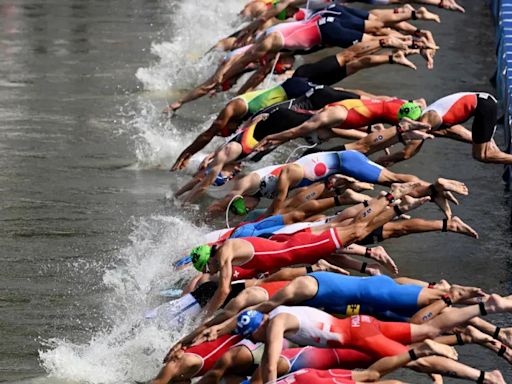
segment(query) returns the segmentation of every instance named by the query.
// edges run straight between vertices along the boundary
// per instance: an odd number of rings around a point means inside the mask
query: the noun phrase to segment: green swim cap
[[[245,206],[245,202],[243,197],[237,197],[232,203],[230,209],[233,213],[237,215],[242,216],[247,215],[248,211],[247,207]]]
[[[202,272],[211,256],[212,247],[208,245],[201,245],[192,249],[190,255],[192,259],[192,263],[197,271]]]
[[[287,19],[287,13],[285,8],[284,10],[283,10],[278,14],[276,16],[277,19],[283,21]]]
[[[413,102],[408,102],[404,104],[403,104],[399,110],[398,113],[398,120],[400,120],[405,117],[406,117],[412,120],[417,120],[420,118],[422,111],[421,107],[417,104]]]

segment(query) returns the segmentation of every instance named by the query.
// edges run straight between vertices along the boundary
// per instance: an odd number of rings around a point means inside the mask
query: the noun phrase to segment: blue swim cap
[[[239,314],[237,318],[237,333],[245,337],[249,336],[256,331],[263,321],[264,317],[264,314],[258,311],[252,310],[246,310]]]

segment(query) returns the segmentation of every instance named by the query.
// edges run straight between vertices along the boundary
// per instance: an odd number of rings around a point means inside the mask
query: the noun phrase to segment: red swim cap
[[[297,11],[294,15],[295,20],[300,21],[304,20],[306,15],[305,16],[305,12],[301,9],[302,10]]]

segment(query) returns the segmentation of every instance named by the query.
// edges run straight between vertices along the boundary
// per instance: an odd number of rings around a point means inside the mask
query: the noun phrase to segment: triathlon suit
[[[276,384],[351,384],[355,384],[356,382],[352,380],[352,374],[351,370],[339,369],[319,370],[315,369],[302,369],[302,370],[292,373],[277,380]]]
[[[268,314],[271,319],[282,313],[295,316],[300,324],[298,330],[294,333],[287,331],[284,336],[290,341],[300,345],[310,345],[325,348],[340,348],[344,347],[353,348],[366,353],[377,359],[387,356],[393,356],[408,351],[406,345],[411,343],[411,327],[410,323],[392,322],[382,322],[370,316],[362,315],[357,315],[344,319],[339,319],[317,309],[309,307],[295,307],[279,306]]]
[[[242,153],[237,160],[241,160],[250,155],[260,140],[269,135],[281,132],[295,127],[306,121],[311,117],[312,113],[299,113],[289,109],[287,105],[282,105],[269,110],[266,118],[255,123],[246,128],[234,136],[229,142],[238,142],[242,147]],[[265,155],[271,151],[260,153],[251,159],[251,161],[259,161]]]
[[[313,15],[312,18],[316,17],[320,12],[322,17],[318,22],[318,26],[321,36],[323,45],[332,46],[337,46],[343,48],[347,48],[356,43],[362,41],[365,28],[365,22],[368,18],[369,14],[365,11],[358,10],[341,6],[334,5]]]
[[[441,128],[449,127],[466,122],[469,118],[474,117],[472,128],[472,139],[474,144],[480,144],[491,141],[495,131],[497,122],[497,101],[493,96],[487,93],[479,92],[460,92],[442,98],[427,107],[422,114],[432,111],[436,112],[440,116],[442,120]]]
[[[240,99],[245,103],[247,111],[245,115],[240,120],[244,120],[263,109],[278,103],[304,95],[308,91],[315,86],[304,79],[295,77],[288,79],[282,83],[271,88],[262,90],[258,90],[246,93],[236,97],[232,100]],[[227,134],[223,136],[228,136]]]
[[[192,376],[201,376],[211,369],[218,359],[228,350],[242,340],[242,335],[232,335],[228,334],[220,337],[217,340],[209,342],[205,342],[195,346],[185,349],[185,353],[196,355],[201,359],[202,363],[200,369]]]
[[[346,65],[340,66],[337,55],[331,55],[313,63],[307,63],[300,66],[294,71],[293,77],[299,77],[306,78],[313,83],[321,85],[331,85],[339,82],[347,76],[347,70]]]
[[[335,230],[330,229],[318,234],[314,234],[309,231],[302,231],[290,236],[287,241],[281,242],[255,237],[243,238],[243,240],[252,245],[254,251],[251,259],[240,264],[235,262],[234,265],[239,266],[245,269],[252,269],[259,272],[264,272],[277,270],[284,267],[296,264],[314,264],[320,259],[329,255],[343,246]]]
[[[351,92],[350,92],[333,88],[329,86],[318,85],[308,91],[303,96],[296,98],[293,102],[293,109],[298,111],[303,110],[319,110],[329,104],[348,99],[357,99],[361,96]]]
[[[326,108],[334,106],[342,106],[348,111],[347,116],[344,122],[336,128],[347,129],[355,129],[377,123],[398,124],[398,112],[401,106],[407,102],[401,99],[382,100],[364,99],[366,100],[358,99],[356,100],[345,100],[327,105]]]
[[[347,150],[343,151],[317,152],[303,157],[290,164],[298,164],[304,169],[304,175],[303,179],[291,188],[297,188],[310,185],[319,181],[325,181],[332,175],[339,173],[355,178],[360,181],[372,183],[378,183],[383,167],[370,160],[366,156],[359,152],[354,150]],[[277,191],[277,183],[281,169],[269,173],[261,179],[260,186],[260,192],[262,196],[272,199]]]
[[[332,368],[343,368],[347,369],[366,368],[376,360],[365,353],[353,349],[337,348],[322,348],[307,346],[307,347],[286,349],[281,352],[281,358],[287,361],[289,369],[287,373],[294,372],[304,368],[310,368],[322,370],[326,370]]]
[[[202,309],[206,306],[208,302],[213,296],[219,284],[213,281],[209,281],[202,284],[193,291],[175,300],[163,304],[151,310],[145,312],[145,319],[155,319],[160,320],[169,326],[175,327],[184,325],[187,321],[200,315]],[[231,283],[231,290],[221,307],[222,308],[232,299],[238,295],[241,291],[245,289],[245,281],[235,281]]]
[[[267,36],[272,33],[278,33],[281,37],[282,43],[283,45],[281,50],[287,50],[291,51],[302,50],[308,50],[316,46],[320,46],[322,43],[322,36],[318,25],[317,24],[321,17],[319,16],[315,16],[309,20],[280,23],[269,28],[263,33]]]
[[[422,287],[415,285],[399,285],[391,278],[384,275],[368,277],[362,277],[346,276],[330,272],[314,272],[307,274],[317,281],[318,289],[316,295],[311,299],[304,301],[303,304],[312,307],[321,308],[327,312],[345,315],[356,315],[360,313],[368,314],[366,307],[371,308],[372,313],[390,311],[408,316],[414,315],[418,310],[418,300]]]

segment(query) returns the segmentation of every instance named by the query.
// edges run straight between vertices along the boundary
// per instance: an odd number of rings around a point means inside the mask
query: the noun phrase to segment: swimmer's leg
[[[256,61],[268,53],[278,52],[283,45],[281,34],[275,32],[263,36],[247,51],[227,63],[223,69],[223,73],[217,77],[217,81],[221,83],[225,80],[233,77],[243,71],[246,66],[252,62]]]
[[[512,155],[501,151],[497,146],[493,139],[490,141],[480,144],[473,143],[473,158],[479,161],[487,163],[508,164],[512,164]]]
[[[472,237],[478,238],[478,233],[465,223],[458,217],[455,216],[450,219],[438,220],[426,220],[419,218],[415,218],[408,220],[401,220],[388,223],[383,226],[382,237],[384,239],[401,237],[410,234],[436,231],[443,232],[451,232],[458,233]]]
[[[491,294],[486,301],[477,305],[473,305],[461,308],[455,308],[438,316],[431,320],[421,325],[411,324],[411,338],[413,342],[420,341],[428,338],[432,338],[438,336],[442,333],[450,330],[457,326],[465,323],[475,317],[489,313],[512,312],[512,299],[508,298],[504,298],[495,294]]]
[[[287,305],[299,303],[312,298],[317,294],[318,288],[317,280],[313,277],[309,276],[302,276],[293,280],[287,285],[276,293],[269,300],[262,303],[255,307],[254,309],[264,313],[268,313],[280,305],[287,304]]]
[[[426,373],[439,373],[448,376],[474,381],[478,381],[481,374],[483,372],[484,376],[484,381],[482,382],[486,384],[495,383],[506,384],[499,370],[487,372],[481,371],[453,360],[438,356],[431,356],[429,357],[420,359],[408,365],[410,368]]]
[[[403,51],[398,51],[394,53],[387,55],[369,55],[365,56],[349,61],[346,66],[347,68],[347,76],[351,75],[363,69],[374,67],[381,65],[388,64],[398,64],[409,67],[416,70],[416,66],[406,58]]]

